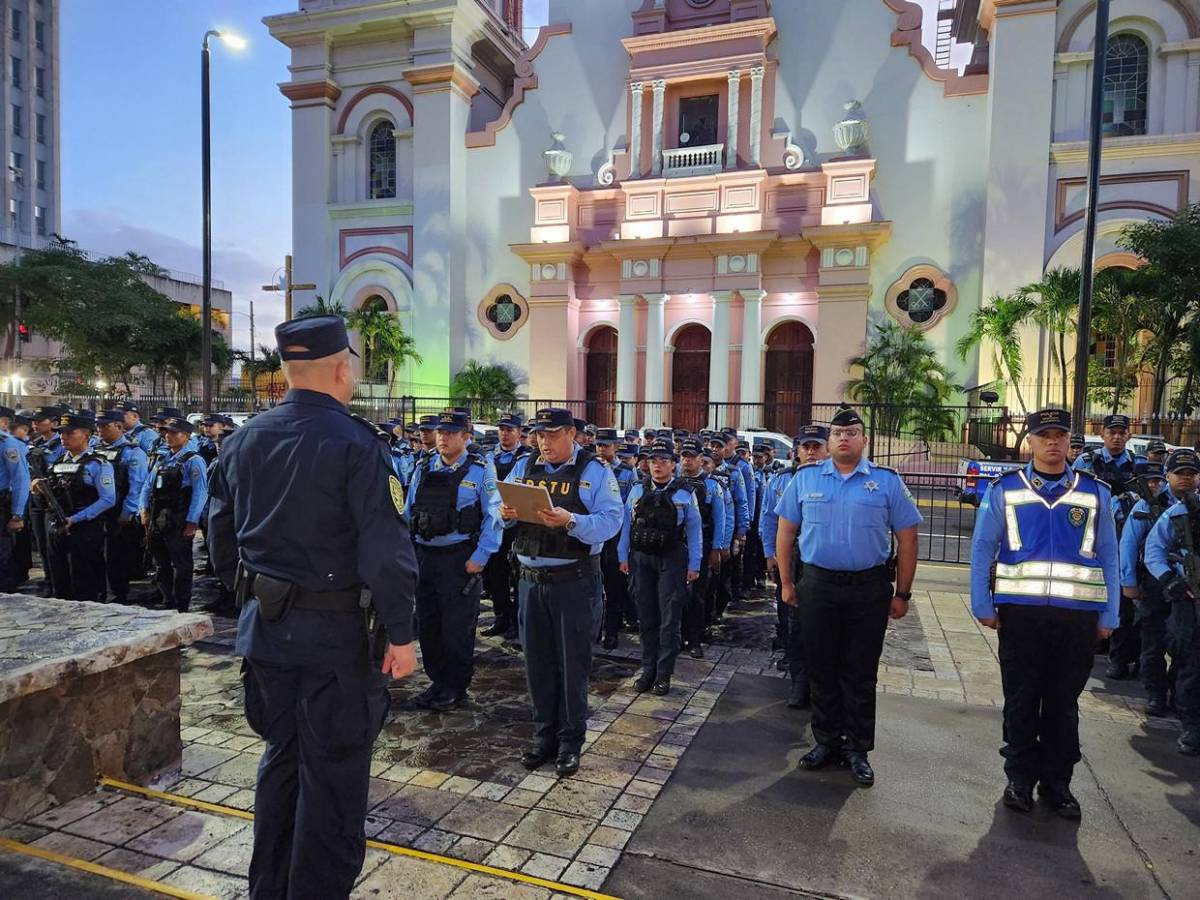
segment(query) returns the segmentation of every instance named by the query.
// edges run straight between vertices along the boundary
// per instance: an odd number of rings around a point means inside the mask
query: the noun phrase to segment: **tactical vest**
[[[83,454],[75,461],[69,462],[64,458],[50,467],[47,477],[50,488],[53,494],[68,515],[72,515],[96,502],[100,496],[97,486],[86,484],[84,480],[86,473],[85,464],[91,461],[97,461],[102,458],[89,450]]]
[[[1158,520],[1170,507],[1172,503],[1172,496],[1169,490],[1163,490],[1153,497],[1146,500],[1149,510],[1145,512],[1133,512],[1131,517],[1148,523],[1146,533],[1139,545],[1137,570],[1139,582],[1143,589],[1144,597],[1147,593],[1158,595],[1161,589],[1159,583],[1149,572],[1144,563],[1146,540],[1151,530]]]
[[[672,498],[682,486],[679,479],[674,479],[661,490],[648,478],[643,484],[643,493],[633,509],[630,536],[630,548],[651,555],[664,555],[683,543],[682,527],[678,521],[677,510]]]
[[[510,452],[498,448],[494,455],[494,463],[497,475],[497,480],[502,481],[506,479],[520,459],[529,454],[529,448],[518,445],[511,453],[511,459],[506,463],[500,460],[500,455]]]
[[[707,476],[699,475],[694,477],[684,476],[683,488],[690,491],[696,498],[699,505],[704,545],[706,549],[711,548],[713,542],[715,526],[712,504],[708,502]]]
[[[480,456],[470,455],[456,469],[444,468],[433,471],[432,459],[425,465],[411,510],[412,532],[423,540],[427,540],[453,533],[473,535],[480,530],[483,520],[482,510],[478,501],[463,509],[457,509],[458,491],[473,464],[483,467],[486,473],[486,463]]]
[[[549,473],[546,464],[540,455],[527,466],[520,483],[545,487],[556,506],[577,514],[586,515],[588,511],[580,496],[579,481],[584,469],[594,458],[594,453],[585,449],[579,449],[574,464],[566,465],[556,473]],[[585,559],[591,555],[591,547],[568,534],[564,529],[519,522],[515,527],[516,535],[513,542],[513,549],[516,554],[531,557],[545,557],[557,559]]]
[[[170,465],[166,464],[165,458],[156,465],[153,473],[154,481],[150,496],[150,516],[155,528],[163,532],[167,532],[182,528],[186,521],[186,516],[193,494],[193,485],[184,485],[184,469],[189,460],[198,455],[195,451],[188,450]]]
[[[217,444],[209,439],[199,444],[198,454],[207,466],[216,460],[218,453]]]
[[[620,491],[622,502],[626,501],[633,486],[638,481],[638,475],[637,471],[634,467],[621,462],[613,470]]]
[[[1109,599],[1103,570],[1095,552],[1099,519],[1108,513],[1101,505],[1105,498],[1097,480],[1087,473],[1076,471],[1070,488],[1053,499],[1048,499],[1032,487],[1023,468],[1000,476],[989,490],[1002,493],[1005,513],[1005,532],[997,559],[994,600],[998,604],[1046,605],[1070,609],[1102,611]]]
[[[1093,452],[1088,455],[1090,467],[1095,477],[1109,485],[1114,494],[1123,493],[1134,476],[1134,463],[1129,460],[1119,464],[1114,460],[1107,460],[1102,457],[1099,452]]]
[[[115,486],[117,498],[111,511],[114,514],[119,514],[128,495],[129,485],[129,477],[128,466],[124,459],[124,451],[128,448],[124,445],[110,448],[98,447],[94,452],[98,455],[108,460],[112,466],[114,471]]]
[[[1200,499],[1192,492],[1183,497],[1181,501],[1187,509],[1187,515],[1173,517],[1171,521],[1173,543],[1178,549],[1184,571],[1184,576],[1189,582],[1194,592],[1200,560],[1197,559],[1197,554],[1200,550]]]

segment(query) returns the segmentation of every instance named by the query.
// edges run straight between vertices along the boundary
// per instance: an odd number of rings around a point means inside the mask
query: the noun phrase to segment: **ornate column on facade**
[[[647,321],[644,383],[645,387],[645,401],[649,404],[660,404],[664,402],[664,356],[661,352],[665,342],[665,305],[667,297],[666,293],[653,293],[643,295],[647,303]],[[647,420],[661,418],[661,413],[656,416],[657,410],[647,410]]]
[[[635,307],[637,295],[623,294],[617,298],[619,311],[618,324],[617,371],[616,400],[621,403],[630,403],[636,400],[636,340]]]
[[[752,83],[751,101],[749,162],[752,167],[760,166],[762,123],[762,103],[764,68],[756,67],[750,71]]]
[[[644,86],[642,82],[635,82],[630,85],[631,121],[631,132],[629,141],[630,163],[630,178],[639,178],[641,173],[642,124],[643,96]]]
[[[738,141],[740,121],[739,113],[741,72],[735,70],[728,73],[727,131],[725,170],[732,170],[737,168]]]
[[[740,402],[758,404],[762,402],[762,355],[760,337],[762,326],[762,301],[766,294],[764,290],[746,290],[740,292],[743,300],[743,317],[740,392]],[[761,407],[743,407],[739,421],[742,428],[757,427],[761,425],[762,413]]]
[[[651,174],[656,177],[661,175],[663,162],[662,158],[663,148],[663,117],[666,82],[660,79],[653,82],[653,108],[652,117],[653,153]]]
[[[718,405],[714,413],[716,420],[727,420],[727,414],[719,405],[729,404],[730,334],[730,305],[734,292],[729,290],[720,290],[711,292],[713,303],[712,326],[712,339],[710,353],[710,375],[708,397],[710,405]],[[709,422],[710,427],[722,427],[716,422]]]

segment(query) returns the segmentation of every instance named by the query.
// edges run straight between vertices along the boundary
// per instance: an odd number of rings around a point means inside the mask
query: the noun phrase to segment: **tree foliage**
[[[410,360],[419,364],[423,360],[416,348],[415,340],[408,334],[395,316],[388,309],[364,306],[349,313],[346,318],[348,327],[358,332],[363,344],[364,375],[368,380],[377,381],[387,377],[388,365],[398,368]]]
[[[937,354],[919,329],[888,321],[873,326],[873,333],[863,354],[850,360],[850,366],[861,368],[861,375],[850,380],[846,387],[847,395],[855,402],[872,406],[877,432],[889,435],[908,434],[927,441],[949,440],[958,428],[953,412],[947,408],[960,387],[952,383],[952,373],[937,359]]]
[[[16,260],[0,266],[0,296],[8,298],[4,304],[4,325],[13,326],[19,296],[22,323],[35,332],[62,344],[62,355],[49,364],[54,371],[75,374],[81,381],[105,380],[130,392],[135,369],[142,368],[153,379],[172,379],[181,390],[199,373],[201,324],[188,310],[147,284],[143,275],[161,276],[165,272],[143,256],[131,253],[94,262],[67,241],[47,249],[27,251]],[[213,367],[227,371],[233,358],[220,332],[213,332]]]
[[[1020,389],[1020,380],[1023,369],[1020,341],[1021,326],[1031,317],[1035,304],[1030,298],[1015,295],[1011,297],[993,296],[987,304],[971,314],[967,331],[956,344],[956,353],[965,361],[972,351],[979,347],[986,341],[991,349],[993,369],[1004,377],[1013,390],[1014,395],[1023,414],[1029,411]]]
[[[455,375],[450,388],[451,395],[457,399],[473,401],[478,410],[477,415],[484,421],[495,421],[499,414],[514,404],[518,393],[518,383],[508,366],[482,363],[476,360],[471,360]]]
[[[329,302],[323,296],[318,294],[313,303],[302,307],[294,313],[294,318],[300,318],[329,315],[339,316],[344,319],[348,317],[349,312],[340,301]]]

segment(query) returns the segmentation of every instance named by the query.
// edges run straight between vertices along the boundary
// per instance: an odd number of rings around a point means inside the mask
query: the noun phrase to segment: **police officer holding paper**
[[[1066,460],[1072,418],[1066,410],[1049,408],[1029,414],[1026,425],[1033,458],[1025,467],[1008,472],[993,481],[979,507],[972,544],[971,571],[971,611],[984,626],[999,629],[999,658],[1005,700],[1003,718],[1005,772],[1008,780],[1002,799],[1007,808],[1026,813],[1032,808],[1035,783],[1041,799],[1063,818],[1080,819],[1080,805],[1069,789],[1074,766],[1081,759],[1078,730],[1078,699],[1091,672],[1096,641],[1109,635],[1117,623],[1120,597],[1118,550],[1109,486],[1087,472],[1069,469]]]
[[[256,789],[254,843],[249,873],[251,897],[328,899],[348,897],[365,857],[364,819],[367,807],[371,750],[388,710],[388,694],[379,673],[402,679],[413,672],[412,611],[417,568],[404,519],[402,489],[374,426],[349,414],[347,407],[356,385],[345,322],[338,316],[319,316],[284,322],[275,331],[289,390],[281,404],[258,415],[224,441],[212,481],[209,538],[214,567],[226,586],[237,590],[241,609],[236,650],[243,655],[247,721],[266,743]],[[380,659],[372,661],[366,607],[367,597],[388,641]]]
[[[465,703],[474,668],[474,641],[483,569],[500,545],[502,533],[499,515],[500,501],[493,474],[484,457],[467,452],[468,417],[464,412],[442,412],[435,434],[437,452],[415,470],[404,511],[416,546],[419,574],[417,589],[418,634],[425,668],[433,684],[413,700],[418,706],[443,712]]]
[[[538,410],[531,427],[537,436],[538,454],[520,459],[506,480],[545,487],[555,506],[539,512],[539,524],[517,522],[517,509],[502,504],[501,514],[507,526],[517,529],[513,547],[520,565],[520,637],[524,649],[528,685],[534,708],[535,744],[521,759],[526,769],[534,770],[554,759],[559,777],[575,774],[586,730],[588,681],[594,637],[601,613],[600,553],[604,543],[621,529],[622,517],[620,490],[610,469],[575,441],[575,423],[568,409],[550,407]]]
[[[634,688],[640,693],[652,688],[655,695],[667,695],[681,643],[681,615],[689,586],[699,578],[704,551],[700,512],[691,482],[674,477],[675,457],[673,442],[659,438],[650,448],[651,478],[634,485],[627,499],[618,552],[622,573],[631,574],[641,624],[642,670]]]
[[[923,519],[898,473],[869,461],[864,454],[866,443],[863,421],[853,409],[843,408],[830,422],[828,460],[798,469],[776,508],[779,518],[775,552],[784,603],[795,607],[798,597],[813,711],[811,723],[816,746],[801,759],[799,768],[813,770],[844,759],[858,784],[869,787],[876,779],[867,754],[874,748],[877,670],[889,618],[899,619],[907,614],[917,559],[917,526]],[[792,548],[798,536],[802,571],[798,585],[792,579]],[[896,539],[896,565],[890,565],[891,535]]]

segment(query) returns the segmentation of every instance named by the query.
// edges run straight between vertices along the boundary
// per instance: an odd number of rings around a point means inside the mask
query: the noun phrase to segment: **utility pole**
[[[285,321],[290,321],[293,317],[293,292],[299,290],[305,291],[317,289],[317,285],[313,283],[305,283],[297,284],[293,283],[293,261],[292,254],[285,255],[284,276],[281,284],[263,286],[261,290],[273,292],[283,292],[285,296]]]
[[[1089,158],[1086,221],[1081,271],[1081,280],[1074,378],[1073,408],[1074,428],[1081,433],[1087,408],[1086,404],[1094,271],[1094,254],[1097,226],[1096,219],[1102,157],[1103,119],[1103,97],[1106,62],[1110,0],[1098,0],[1095,11],[1096,27],[1093,48],[1093,73],[1090,121],[1089,126]]]
[[[254,363],[255,359],[255,330],[254,307],[253,299],[249,299],[249,304],[250,312],[249,316],[250,324],[250,338],[251,342],[250,355],[251,362]]]

